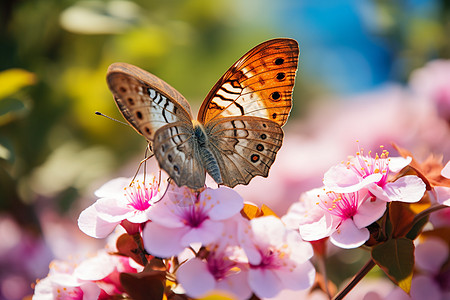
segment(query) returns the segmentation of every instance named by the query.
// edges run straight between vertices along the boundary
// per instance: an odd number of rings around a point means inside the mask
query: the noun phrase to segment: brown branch
[[[361,279],[365,277],[370,270],[375,266],[375,263],[371,258],[363,267],[352,279],[345,287],[345,288],[334,297],[333,300],[340,300],[344,298],[361,280]]]

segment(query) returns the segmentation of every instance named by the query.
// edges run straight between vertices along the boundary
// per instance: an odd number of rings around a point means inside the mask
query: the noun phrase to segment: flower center
[[[318,195],[320,200],[316,203],[323,209],[332,214],[340,218],[345,220],[351,218],[356,214],[361,201],[358,192],[348,193],[337,193],[330,191],[324,196]]]
[[[209,256],[207,260],[208,265],[208,269],[217,281],[224,278],[228,275],[234,271],[239,271],[235,268],[236,264],[237,263],[231,260],[226,257],[218,257],[214,256],[214,257]]]
[[[197,202],[196,203],[187,207],[183,207],[182,216],[182,218],[185,224],[193,228],[201,227],[199,226],[208,218],[208,214],[204,206]]]
[[[158,194],[158,185],[154,177],[152,182],[148,184],[144,182],[140,183],[138,180],[134,182],[129,186],[124,188],[125,194],[124,194],[128,201],[128,205],[134,209],[140,211],[144,211],[151,206],[155,199],[152,199]]]
[[[260,253],[262,258],[260,264],[258,265],[252,265],[253,268],[274,269],[277,269],[285,265],[285,263],[287,263],[282,260],[287,257],[287,253],[281,249],[286,248],[288,248],[287,245],[284,245],[280,248],[275,248],[271,247],[263,251],[264,250],[259,250]]]
[[[382,174],[382,178],[377,183],[377,185],[382,187],[386,184],[389,171],[389,152],[383,149],[381,155],[375,154],[375,158],[373,158],[370,150],[367,156],[363,156],[363,149],[362,149],[356,153],[356,159],[352,161],[347,163],[347,167],[363,178],[373,174]],[[380,148],[384,148],[381,145]]]

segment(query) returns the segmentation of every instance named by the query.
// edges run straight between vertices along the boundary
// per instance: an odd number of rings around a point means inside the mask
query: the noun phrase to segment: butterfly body
[[[234,64],[215,85],[201,105],[197,120],[193,120],[189,105],[185,98],[172,87],[157,77],[137,67],[123,63],[115,63],[108,68],[107,81],[119,109],[127,121],[152,144],[153,151],[161,169],[165,170],[178,186],[186,186],[197,191],[204,187],[206,172],[218,183],[231,187],[241,184],[247,184],[255,176],[266,176],[282,143],[283,133],[281,128],[287,120],[292,104],[292,94],[299,53],[297,41],[289,39],[275,39],[264,42],[252,49]]]

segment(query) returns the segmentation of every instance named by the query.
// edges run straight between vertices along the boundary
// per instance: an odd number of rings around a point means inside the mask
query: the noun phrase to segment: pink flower
[[[225,226],[223,232],[220,237],[214,244],[210,244],[205,247],[210,251],[204,259],[197,257],[188,260],[180,266],[177,272],[177,279],[189,296],[197,298],[205,296],[211,291],[233,295],[233,298],[242,299],[248,299],[252,292],[247,282],[248,266],[248,260],[243,249],[239,246],[237,234],[238,228],[250,222],[237,213],[235,216],[223,221]],[[178,260],[182,261],[182,257],[178,256]]]
[[[240,239],[240,243],[247,255],[250,266],[248,277],[248,282],[251,288],[256,295],[261,298],[270,298],[275,296],[284,289],[301,290],[311,287],[314,281],[315,275],[315,271],[313,266],[309,260],[313,255],[313,250],[310,244],[302,241],[297,231],[288,230],[280,220],[272,216],[267,216],[251,220],[247,226],[243,226],[239,231]]]
[[[435,186],[434,189],[436,195],[436,199],[438,203],[445,205],[450,206],[450,187],[442,186]],[[447,163],[441,171],[441,175],[446,178],[450,178],[450,162],[447,162]]]
[[[317,205],[317,195],[323,193],[323,188],[317,188],[306,192],[301,195],[299,201],[292,204],[285,215],[281,219],[288,229],[298,230],[300,225],[308,224],[314,222],[322,217],[323,211],[320,206]]]
[[[198,258],[193,258],[182,264],[177,271],[177,278],[179,282],[185,290],[187,295],[191,297],[197,298],[205,296],[213,291],[217,293],[233,294],[233,299],[247,299],[251,296],[252,292],[247,282],[248,270],[247,265],[231,259],[223,252],[213,250],[205,260]]]
[[[139,224],[148,221],[147,213],[152,207],[153,203],[160,200],[159,185],[154,176],[147,175],[146,182],[136,180],[130,185],[131,179],[127,178],[120,178],[114,179],[108,182],[95,192],[95,196],[100,197],[95,203],[84,210],[80,215],[78,221],[79,228],[87,235],[97,238],[103,238],[109,235],[114,229],[118,225],[125,221],[125,229],[131,229],[136,230],[135,226],[130,226],[131,224]],[[136,232],[128,232],[131,234]]]
[[[352,157],[345,163],[340,164],[329,169],[324,176],[324,183],[327,188],[338,193],[349,193],[357,191],[363,187],[367,187],[372,194],[381,200],[389,202],[392,201],[398,201],[411,203],[418,202],[425,193],[426,187],[424,183],[419,177],[412,175],[403,176],[393,182],[389,182],[389,175],[393,172],[397,172],[410,163],[411,158],[406,159],[401,157],[393,158],[388,158],[388,152],[384,150],[380,156],[377,153],[373,159],[370,152],[368,156],[364,156],[362,150],[357,153],[356,157]]]
[[[410,85],[414,92],[421,96],[426,100],[434,102],[438,113],[441,117],[449,121],[450,119],[450,60],[436,60],[429,62],[422,68],[415,70],[412,74],[410,80]]]
[[[50,265],[50,271],[47,277],[38,281],[35,287],[35,291],[32,299],[35,300],[60,299],[87,300],[97,300],[101,291],[99,287],[93,282],[81,280],[73,275],[74,266],[66,262],[54,261]]]
[[[316,207],[314,217],[310,219],[309,223],[304,223],[299,226],[300,234],[304,240],[311,241],[329,237],[331,242],[337,246],[343,248],[355,248],[360,246],[366,242],[370,236],[369,231],[366,227],[380,218],[384,213],[386,209],[386,203],[371,196],[367,189],[362,189],[358,191],[349,193],[336,193],[332,191],[323,191],[314,198],[310,196],[309,201],[313,201],[321,210],[321,215],[317,211]]]
[[[185,187],[179,188],[173,185],[171,185],[167,194],[160,202],[156,203],[148,213],[148,218],[152,221],[147,223],[143,231],[143,239],[145,248],[150,254],[160,257],[170,257],[178,254],[186,247],[193,243],[200,243],[204,245],[212,243],[221,237],[224,230],[224,225],[223,221],[239,213],[243,206],[243,200],[238,193],[231,189],[226,187],[221,187],[217,189],[207,188],[199,194],[195,194]]]
[[[120,273],[126,272],[127,273],[136,273],[143,270],[143,267],[134,262],[131,258],[118,255],[112,255],[102,250],[99,254],[94,257],[82,261],[74,271],[73,275],[82,280],[95,282],[102,289],[102,293],[110,296],[122,294],[124,291],[119,279]]]

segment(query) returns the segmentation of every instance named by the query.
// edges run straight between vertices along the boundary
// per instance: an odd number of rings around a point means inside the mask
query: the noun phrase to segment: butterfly
[[[214,86],[208,94],[200,107],[197,120],[193,119],[189,103],[178,91],[159,78],[135,66],[124,63],[115,63],[109,66],[107,73],[107,83],[114,97],[115,102],[122,115],[135,130],[147,139],[160,166],[178,186],[186,186],[194,190],[200,190],[205,186],[206,171],[218,184],[233,187],[239,184],[247,185],[254,176],[266,177],[278,151],[282,145],[283,135],[282,127],[286,122],[292,106],[292,94],[298,62],[299,50],[298,44],[294,39],[278,38],[261,43],[249,51],[230,67]]]

